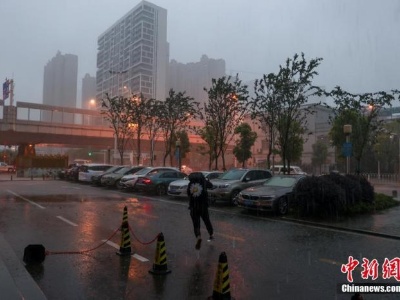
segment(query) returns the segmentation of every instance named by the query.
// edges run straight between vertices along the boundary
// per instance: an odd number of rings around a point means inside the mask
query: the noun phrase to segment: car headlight
[[[230,184],[223,184],[218,187],[220,188],[226,188],[230,186]]]
[[[187,189],[188,186],[186,185],[179,188],[180,189],[182,190]]]

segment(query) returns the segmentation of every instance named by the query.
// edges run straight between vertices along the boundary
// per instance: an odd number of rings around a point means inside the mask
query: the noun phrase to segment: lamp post
[[[347,124],[343,126],[343,130],[346,136],[346,144],[351,150],[350,141],[350,135],[352,132],[352,125],[349,125]],[[346,153],[346,174],[349,174],[350,166],[350,156],[351,152],[349,150],[349,153]]]
[[[400,180],[400,135],[396,133],[394,133],[390,135],[390,138],[394,140],[394,136],[397,136],[398,140],[398,180]]]
[[[181,142],[179,138],[178,138],[176,142],[177,155],[178,159],[178,168],[180,172],[181,170],[181,148],[180,150],[181,146]]]

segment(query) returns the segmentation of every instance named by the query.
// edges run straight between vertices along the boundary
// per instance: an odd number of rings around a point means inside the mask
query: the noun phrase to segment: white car
[[[167,194],[170,196],[176,197],[180,197],[184,198],[187,197],[187,187],[189,183],[189,180],[187,176],[186,178],[174,181],[169,184]],[[198,171],[201,172],[208,179],[215,179],[219,177],[224,172],[220,171]],[[198,172],[193,172],[196,173]]]
[[[79,167],[78,180],[78,181],[83,182],[91,182],[92,180],[92,176],[97,175],[98,175],[109,169],[114,166],[108,164],[88,163],[90,164],[85,164]]]
[[[177,169],[178,168],[168,167],[146,167],[135,173],[123,176],[119,182],[118,188],[123,189],[134,189],[137,181],[139,177],[143,177],[152,174],[157,173],[162,170],[172,170],[176,171]]]
[[[8,165],[8,164],[4,162],[0,162],[0,172],[15,172],[15,167],[12,165]]]

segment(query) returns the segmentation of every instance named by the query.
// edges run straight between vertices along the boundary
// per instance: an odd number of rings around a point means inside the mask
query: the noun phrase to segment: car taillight
[[[151,184],[151,180],[148,178],[144,178],[140,181],[144,184]]]

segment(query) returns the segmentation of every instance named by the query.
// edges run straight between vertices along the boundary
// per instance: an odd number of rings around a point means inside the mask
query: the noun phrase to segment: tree
[[[312,156],[312,163],[313,167],[319,167],[319,172],[321,175],[322,171],[321,173],[322,163],[323,165],[326,161],[328,154],[328,148],[326,144],[321,140],[316,140],[318,141],[314,144],[312,146],[313,151]]]
[[[124,153],[125,149],[132,136],[131,117],[129,113],[127,113],[130,100],[121,96],[117,96],[110,98],[108,94],[106,94],[106,99],[101,99],[101,106],[102,108],[101,113],[106,120],[110,122],[110,128],[114,129],[114,133],[116,140],[116,144],[120,157],[120,161],[123,165],[123,161]]]
[[[330,133],[334,146],[341,147],[345,140],[345,134],[343,131],[343,125],[347,124],[352,125],[351,141],[352,145],[353,155],[357,162],[356,173],[361,173],[361,161],[365,147],[369,144],[374,145],[377,133],[382,129],[383,120],[378,119],[379,113],[383,107],[391,106],[392,101],[395,100],[395,96],[399,92],[394,90],[389,93],[381,91],[381,92],[358,94],[353,94],[343,90],[337,85],[332,91],[326,94],[334,99],[335,106],[333,120],[331,120],[332,126]]]
[[[163,160],[164,167],[166,164],[166,160],[169,155],[170,159],[170,165],[172,165],[172,150],[175,146],[176,138],[177,138],[176,133],[185,129],[188,128],[191,118],[199,114],[199,103],[194,101],[193,97],[185,96],[185,92],[176,92],[172,89],[170,89],[169,94],[159,111],[165,146],[166,151]]]
[[[309,97],[318,93],[319,89],[311,84],[315,75],[319,74],[314,70],[318,67],[322,60],[322,58],[311,59],[308,63],[306,60],[303,52],[300,57],[296,53],[292,59],[288,58],[284,67],[280,66],[280,70],[274,79],[274,88],[279,105],[276,123],[279,139],[279,147],[283,165],[290,170],[290,163],[296,159],[296,149],[299,150],[299,144],[294,144],[303,140],[302,136],[305,132],[307,124],[307,114],[313,113],[313,107],[318,104],[310,105],[306,105]]]
[[[315,58],[307,62],[303,52],[301,55],[295,54],[292,59],[288,58],[284,66],[279,65],[279,72],[276,74],[272,73],[265,75],[260,79],[255,81],[254,89],[256,96],[247,103],[250,111],[252,119],[257,119],[260,123],[262,129],[264,129],[269,141],[268,167],[271,167],[270,156],[276,153],[280,153],[283,164],[285,168],[290,169],[290,162],[300,158],[302,150],[300,143],[303,139],[307,124],[307,115],[313,113],[313,109],[317,104],[312,105],[308,104],[308,98],[320,92],[321,90],[311,84],[313,79],[317,74],[316,70],[323,58]]]
[[[212,84],[208,91],[205,87],[204,89],[208,94],[208,103],[205,104],[204,109],[205,126],[213,129],[215,139],[210,146],[210,149],[215,149],[215,169],[218,169],[218,159],[221,155],[222,161],[222,168],[226,170],[225,155],[228,144],[233,140],[235,128],[241,123],[247,111],[246,107],[246,103],[248,96],[247,86],[242,84],[237,75],[233,80],[231,76],[216,79],[212,79]]]
[[[253,131],[252,132],[251,126],[247,123],[242,123],[242,124],[238,126],[235,130],[235,134],[239,134],[240,138],[236,143],[236,145],[233,150],[233,152],[235,156],[239,163],[241,163],[243,168],[245,167],[245,163],[248,159],[252,157],[251,147],[253,146],[257,138],[257,133]]]
[[[136,161],[139,166],[141,157],[142,156],[141,149],[142,138],[146,129],[150,126],[148,125],[151,121],[151,114],[152,110],[153,100],[145,98],[141,92],[138,96],[133,94],[128,99],[126,107],[126,112],[130,117],[130,125],[132,129],[132,137],[136,142]]]
[[[197,131],[201,138],[206,142],[208,146],[208,150],[204,151],[204,154],[208,154],[209,158],[208,169],[211,171],[213,162],[217,160],[217,154],[218,152],[216,140],[217,132],[216,128],[210,125],[206,125],[206,126]],[[217,165],[217,162],[214,163]]]
[[[261,125],[260,126],[266,134],[268,143],[267,167],[271,170],[271,155],[273,155],[277,136],[276,129],[277,120],[281,106],[281,104],[278,99],[278,94],[276,90],[275,83],[275,74],[271,73],[267,75],[264,74],[262,78],[256,80],[254,85],[255,97],[250,99],[248,103],[252,119],[257,119]]]

